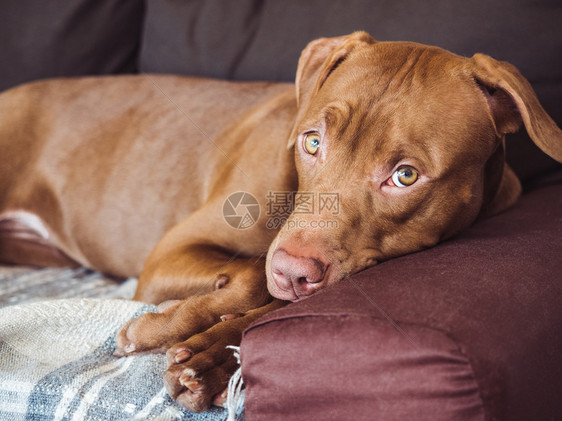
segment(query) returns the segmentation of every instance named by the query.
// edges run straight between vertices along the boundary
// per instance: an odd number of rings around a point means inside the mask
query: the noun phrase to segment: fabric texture
[[[129,299],[133,297],[137,282],[135,278],[124,280],[119,280],[105,276],[97,272],[82,267],[74,269],[40,268],[21,266],[0,266],[0,307],[17,304],[25,304],[52,299],[83,298],[114,298]]]
[[[227,410],[215,407],[201,414],[190,413],[172,400],[164,389],[162,376],[166,368],[165,355],[159,354],[116,358],[112,354],[115,349],[114,336],[126,321],[148,311],[156,311],[154,306],[112,297],[130,298],[136,284],[134,279],[121,283],[84,269],[63,270],[59,269],[33,270],[29,268],[0,267],[0,303],[21,303],[16,305],[6,305],[0,309],[0,420],[117,420],[128,419],[151,420],[189,420],[214,421],[227,419]],[[71,298],[51,300],[46,297],[65,296],[100,296],[106,298]],[[235,419],[244,419],[242,410]]]
[[[559,419],[562,411],[559,393],[562,388],[562,329],[562,261],[560,252],[562,233],[562,185],[556,184],[527,193],[513,208],[499,215],[478,222],[463,234],[430,249],[384,262],[309,298],[267,315],[246,331],[241,346],[242,373],[246,386],[246,416],[248,420],[273,419],[300,419],[321,420],[338,419],[340,409],[355,402],[354,419],[399,420],[482,419],[482,409],[486,420],[538,420]]]
[[[410,419],[434,421],[465,420],[485,420],[482,401],[469,359],[455,342],[442,333],[416,325],[400,324],[401,333],[397,334],[394,326],[386,320],[368,315],[335,313],[322,315],[305,315],[275,320],[267,324],[266,330],[259,328],[255,334],[249,331],[243,344],[244,377],[248,388],[246,406],[247,420],[349,420],[352,413],[352,420],[405,420]],[[276,394],[275,398],[263,399],[267,392]],[[266,359],[261,347],[270,353]],[[274,344],[268,343],[273,337],[277,338]]]
[[[0,4],[0,85],[0,91],[25,82],[51,77],[124,73],[136,72],[144,7],[144,0],[58,0],[42,2],[31,0],[1,1]]]

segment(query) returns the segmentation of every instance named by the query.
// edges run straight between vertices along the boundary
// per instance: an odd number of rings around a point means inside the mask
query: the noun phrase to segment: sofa
[[[523,131],[507,137],[507,160],[523,182],[524,192],[519,202],[504,213],[478,221],[463,233],[435,247],[381,263],[303,301],[266,315],[245,331],[241,345],[241,365],[245,391],[245,419],[254,420],[562,420],[562,169],[561,165],[542,153]],[[478,51],[512,63],[529,79],[548,114],[562,126],[562,4],[554,1],[495,0],[487,2],[448,1],[320,0],[240,0],[228,2],[217,0],[60,0],[49,2],[21,1],[0,3],[0,90],[35,79],[66,76],[142,73],[168,73],[236,80],[292,81],[300,52],[309,41],[322,36],[336,36],[363,29],[379,40],[407,40],[436,45],[468,57]]]

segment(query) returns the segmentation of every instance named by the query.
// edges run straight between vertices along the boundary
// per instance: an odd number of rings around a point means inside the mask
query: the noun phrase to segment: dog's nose
[[[327,266],[321,259],[312,257],[294,256],[283,249],[279,249],[274,252],[271,262],[271,271],[277,285],[281,290],[294,292],[295,300],[311,295],[322,287],[324,283]]]

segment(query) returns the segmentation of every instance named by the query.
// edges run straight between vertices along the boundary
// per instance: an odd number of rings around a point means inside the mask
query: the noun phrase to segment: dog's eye
[[[410,166],[403,166],[396,170],[392,175],[391,179],[395,186],[402,188],[410,186],[416,182],[419,176],[419,175],[416,169]]]
[[[320,144],[320,135],[317,133],[309,133],[304,136],[303,143],[303,147],[306,152],[311,155],[315,155],[317,152],[319,148]]]

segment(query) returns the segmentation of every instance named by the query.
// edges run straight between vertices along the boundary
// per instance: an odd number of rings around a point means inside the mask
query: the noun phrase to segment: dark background
[[[241,80],[293,81],[299,53],[310,40],[320,37],[342,35],[362,28],[379,40],[405,40],[437,45],[466,56],[481,52],[516,65],[532,84],[546,110],[560,126],[562,122],[562,3],[558,0],[499,0],[485,1],[463,0],[438,1],[354,0],[235,0],[51,0],[47,2],[32,0],[1,0],[0,8],[0,91],[27,81],[46,77],[145,72],[171,73]],[[523,131],[508,138],[508,160],[522,179],[526,181],[558,166],[537,149]]]

